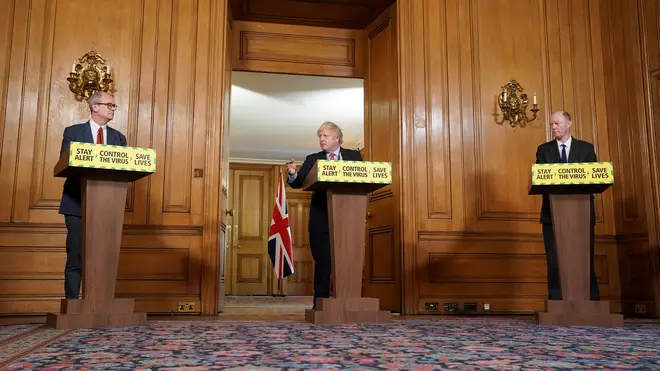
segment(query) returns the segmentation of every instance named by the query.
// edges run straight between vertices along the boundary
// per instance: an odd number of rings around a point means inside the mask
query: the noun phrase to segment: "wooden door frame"
[[[348,77],[365,79],[365,71],[368,63],[366,45],[367,36],[365,30],[327,29],[320,29],[316,27],[287,25],[272,23],[234,21],[227,0],[224,0],[226,8],[226,21],[231,29],[231,50],[223,50],[232,54],[232,71],[272,73],[284,73],[298,75],[309,75],[333,77]],[[290,42],[302,41],[307,42],[312,38],[336,47],[337,43],[343,41],[352,46],[354,52],[352,63],[345,63],[339,66],[330,61],[320,61],[320,63],[307,63],[287,60],[285,56],[266,58],[250,54],[250,41],[261,36],[260,43],[268,42],[268,33],[278,26],[287,32]],[[400,294],[402,313],[409,313],[417,306],[412,295],[408,298],[405,294],[415,287],[405,280],[406,267],[412,267],[414,256],[406,252],[405,246],[411,246],[409,242],[414,242],[415,224],[407,221],[404,216],[409,214],[414,200],[409,197],[405,199],[398,195],[398,221],[400,253],[401,290]],[[401,144],[398,161],[402,164],[411,157],[403,151],[410,149],[404,136],[409,134],[405,124],[401,90],[399,88],[398,115]],[[393,180],[401,191],[413,191],[413,186],[406,187],[401,179],[412,176],[404,166],[400,176]],[[402,36],[401,28],[399,23],[396,32],[399,48],[399,71],[402,70],[400,53]],[[217,216],[219,220],[224,220],[227,205],[220,205]],[[402,1],[397,0],[393,5],[399,13]],[[217,313],[218,308],[217,301],[213,301],[213,313]],[[279,34],[273,41],[281,41],[283,35]],[[255,25],[259,25],[260,36],[255,31]],[[221,155],[218,162],[222,164],[225,159]],[[220,264],[226,264],[226,253],[225,258]],[[399,83],[403,76],[399,73]],[[227,123],[222,122],[223,130]],[[223,110],[229,108],[222,106]],[[367,117],[365,114],[365,127]]]
[[[223,158],[222,151],[224,147],[223,138],[224,130],[227,126],[223,114],[228,108],[227,102],[223,98],[228,82],[226,77],[227,59],[227,43],[230,32],[231,16],[228,0],[214,0],[211,4],[209,21],[208,52],[209,64],[218,66],[209,70],[208,88],[209,92],[205,105],[210,111],[208,118],[220,125],[210,125],[205,148],[205,167],[203,172],[204,182],[204,202],[202,244],[203,248],[199,257],[202,262],[200,296],[200,313],[205,314],[216,314],[223,306],[220,302],[224,300],[220,291],[223,287],[222,256],[220,247],[221,235],[225,228],[225,213],[226,205],[222,204],[222,194],[226,195],[221,186],[223,168],[222,164]]]

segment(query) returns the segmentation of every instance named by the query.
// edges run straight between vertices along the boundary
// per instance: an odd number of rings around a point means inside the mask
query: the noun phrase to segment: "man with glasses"
[[[64,215],[67,229],[66,248],[67,257],[65,267],[65,298],[70,299],[78,299],[80,291],[82,267],[82,240],[81,197],[81,179],[67,178],[64,184],[59,213]],[[90,97],[88,103],[90,111],[90,118],[87,122],[70,126],[65,128],[61,145],[60,156],[67,150],[71,142],[81,142],[110,145],[127,146],[127,139],[123,134],[107,125],[114,117],[117,106],[112,95],[104,92],[95,92]]]

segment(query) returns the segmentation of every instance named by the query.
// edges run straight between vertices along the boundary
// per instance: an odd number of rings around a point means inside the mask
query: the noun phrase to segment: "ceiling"
[[[292,160],[301,161],[309,154],[320,150],[316,133],[319,126],[325,121],[332,121],[341,127],[344,138],[343,148],[354,148],[363,143],[364,117],[363,79],[278,74],[234,71],[232,77],[229,142],[230,162],[243,162],[280,163]]]
[[[235,20],[266,22],[339,28],[363,29],[382,12],[395,2],[395,0],[231,0],[232,15]]]

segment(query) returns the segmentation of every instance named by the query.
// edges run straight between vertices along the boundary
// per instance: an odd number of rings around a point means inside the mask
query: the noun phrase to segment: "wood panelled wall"
[[[322,28],[318,27],[239,21],[235,21],[233,36],[233,70],[283,73],[360,78],[364,76],[364,30],[358,30]]]
[[[368,241],[364,293],[381,297],[387,307],[396,308],[389,285],[397,288],[398,275],[387,252],[370,261],[371,250],[402,251],[403,309],[405,313],[434,313],[426,310],[426,303],[438,303],[441,313],[445,302],[489,304],[494,312],[530,312],[542,309],[547,294],[545,259],[539,219],[540,197],[527,195],[528,167],[534,162],[536,146],[550,139],[547,121],[555,109],[572,112],[575,136],[595,143],[600,160],[613,162],[617,168],[617,185],[597,199],[596,268],[603,300],[611,300],[613,311],[620,311],[623,291],[625,312],[633,313],[633,304],[646,304],[650,313],[659,304],[658,232],[658,206],[658,183],[657,135],[645,137],[657,116],[645,103],[647,98],[657,103],[657,0],[599,2],[594,0],[397,0],[396,10],[385,11],[364,32],[236,21],[232,63],[240,70],[356,77],[365,77],[365,126],[367,136],[378,125],[387,125],[393,115],[400,117],[400,130],[376,130],[378,145],[370,138],[365,145],[394,163],[398,169],[392,193],[375,202],[391,200],[401,208],[386,224],[395,228],[391,240]],[[501,86],[511,79],[517,79],[529,93],[537,93],[541,107],[539,118],[525,129],[498,123],[496,98]],[[398,33],[398,99],[391,99],[388,73],[368,73],[372,70],[389,71],[389,31]],[[385,232],[380,208],[368,224],[368,230]],[[386,279],[373,280],[373,271],[386,272]],[[396,13],[397,23],[378,23]],[[616,49],[630,52],[619,62]],[[388,148],[387,143],[399,143],[397,152]],[[631,15],[623,23],[617,14]]]
[[[649,315],[660,318],[660,0],[639,0],[638,14],[641,24],[642,49],[645,53],[643,62],[645,97],[648,104],[645,108],[647,115],[646,125],[647,129],[642,134],[648,143],[647,150],[649,160],[648,177],[650,181],[650,187],[645,190],[649,206],[647,211],[649,234],[649,256],[651,271],[648,279],[651,283],[647,285],[651,291],[654,303],[650,303]],[[634,308],[630,307],[629,313],[634,313]]]
[[[651,196],[647,198],[651,207],[647,208],[649,235],[649,252],[652,270],[649,279],[652,283],[649,287],[653,292],[654,306],[652,315],[660,318],[660,0],[641,0],[642,7],[639,8],[642,34],[642,48],[645,52],[645,89],[648,95],[647,118],[646,124],[648,129],[644,132],[645,137],[648,142],[649,170],[650,187],[646,191]]]
[[[375,232],[385,219],[388,249],[401,252],[400,285],[389,278],[400,274],[387,257],[377,271],[391,287],[402,286],[403,313],[430,313],[425,304],[452,302],[490,303],[493,312],[529,312],[542,309],[547,294],[545,259],[539,219],[541,197],[527,195],[529,167],[535,160],[536,147],[550,138],[547,121],[552,111],[565,109],[572,113],[575,136],[595,143],[599,159],[615,163],[617,184],[597,199],[596,268],[603,300],[612,300],[613,310],[634,311],[635,304],[644,304],[649,313],[660,314],[660,144],[660,66],[657,0],[398,0],[391,14],[395,22],[374,24],[389,17],[384,14],[363,31],[245,22],[228,23],[226,0],[124,0],[90,5],[78,0],[0,1],[0,204],[0,313],[40,313],[57,310],[62,294],[65,228],[57,209],[63,180],[51,177],[64,127],[87,119],[86,105],[74,101],[65,81],[72,61],[93,49],[108,58],[114,70],[119,108],[113,125],[128,136],[129,145],[156,148],[159,157],[157,174],[135,183],[128,195],[117,295],[136,297],[138,311],[173,312],[178,302],[193,302],[200,312],[212,313],[221,308],[227,226],[229,98],[231,70],[290,73],[367,78],[366,108],[377,147],[365,142],[370,158],[390,158],[397,168],[392,194],[382,194],[380,210],[397,206],[399,214],[370,222]],[[496,96],[508,80],[517,79],[529,94],[536,93],[540,104],[539,118],[523,129],[499,122]],[[371,281],[373,295],[395,298]],[[379,130],[398,120],[401,125],[387,136]],[[376,63],[388,58],[396,44],[398,62]],[[203,169],[203,177],[194,178],[194,169]],[[398,83],[389,81],[396,68]]]
[[[366,61],[364,89],[365,101],[365,145],[363,158],[368,161],[391,162],[393,179],[398,179],[400,170],[399,150],[398,71],[396,6],[392,5],[366,27]],[[401,253],[400,242],[400,186],[396,181],[390,186],[384,187],[370,194],[367,208],[365,254],[363,273],[363,296],[379,298],[381,309],[400,313],[402,305]]]
[[[223,70],[227,9],[225,0],[122,0],[93,4],[77,0],[5,0],[0,3],[0,150],[0,313],[41,313],[58,310],[63,293],[63,272],[65,260],[65,229],[62,216],[57,213],[63,180],[52,176],[65,126],[88,120],[87,105],[75,101],[66,80],[73,61],[92,49],[107,58],[113,69],[118,109],[111,126],[126,134],[129,146],[156,148],[159,159],[157,173],[136,183],[129,189],[117,289],[118,296],[135,296],[137,310],[152,312],[176,311],[177,302],[193,302],[197,311],[209,311],[216,307],[218,287],[218,225],[221,164],[220,145],[225,74]],[[203,177],[194,177],[194,169],[203,169]]]
[[[594,143],[600,160],[612,160],[609,139],[607,106],[604,77],[600,9],[602,2],[585,0],[470,0],[398,0],[398,9],[401,68],[402,146],[401,184],[403,198],[403,218],[405,312],[427,312],[425,303],[438,302],[442,313],[444,302],[490,304],[493,312],[529,312],[543,309],[547,294],[545,257],[539,221],[540,196],[527,196],[529,169],[535,159],[536,146],[551,139],[547,123],[551,112],[565,109],[573,115],[573,135]],[[619,282],[613,192],[608,191],[596,198],[596,268],[602,299],[612,301],[614,310],[619,310],[620,288]],[[496,97],[502,85],[515,78],[530,95],[536,92],[540,106],[539,118],[523,129],[498,123]],[[620,164],[617,179],[632,188],[636,185]],[[630,216],[641,222],[641,212]]]
[[[659,29],[660,12],[657,0],[644,0],[636,1],[614,0],[601,3],[601,11],[604,59],[606,82],[606,98],[612,160],[619,170],[618,185],[613,188],[617,237],[619,251],[622,292],[622,304],[624,313],[660,316],[660,247],[658,243],[659,232],[660,194],[659,159],[660,145],[658,84],[660,74]]]

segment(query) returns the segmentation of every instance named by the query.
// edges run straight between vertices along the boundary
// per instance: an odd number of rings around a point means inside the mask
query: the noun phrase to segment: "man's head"
[[[329,152],[335,151],[343,142],[343,135],[341,129],[335,124],[331,122],[324,122],[317,131],[317,135],[319,139],[320,146],[324,151]]]
[[[550,120],[550,124],[553,138],[563,141],[568,139],[570,135],[571,123],[571,117],[569,113],[565,111],[559,111],[552,114]]]
[[[97,91],[93,93],[90,97],[88,102],[90,110],[92,120],[100,125],[104,125],[110,121],[114,118],[114,114],[117,107],[115,104],[114,98],[111,94],[104,92]]]

